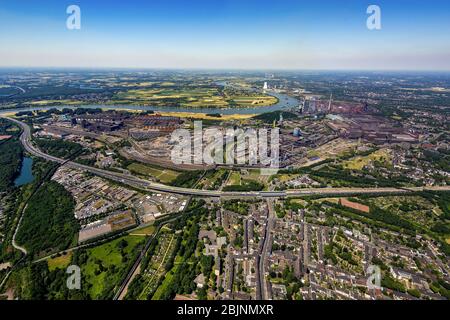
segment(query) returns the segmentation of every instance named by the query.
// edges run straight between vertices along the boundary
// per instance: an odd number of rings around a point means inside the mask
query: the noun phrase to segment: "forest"
[[[72,244],[76,242],[76,237],[79,227],[78,223],[73,214],[75,202],[70,193],[57,183],[53,181],[49,181],[44,183],[29,201],[26,209],[24,213],[23,221],[17,234],[17,242],[22,245],[28,250],[30,255],[48,254],[52,252],[64,250]]]
[[[8,190],[13,184],[15,178],[20,168],[22,156],[22,149],[19,141],[15,138],[0,143],[0,192]]]
[[[20,143],[18,139],[20,132],[19,128],[11,122],[5,119],[0,119],[0,136],[12,136],[8,139],[0,140],[0,192],[8,190],[13,184],[14,180],[20,169],[23,151]]]
[[[35,141],[40,149],[45,152],[59,158],[68,159],[74,155],[78,155],[83,151],[83,147],[80,144],[68,141],[61,140],[45,139],[36,139]]]

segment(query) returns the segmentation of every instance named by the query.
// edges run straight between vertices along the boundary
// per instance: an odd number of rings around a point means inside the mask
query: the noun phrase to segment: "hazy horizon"
[[[352,0],[346,1],[319,0],[313,3],[287,0],[280,2],[247,0],[205,1],[201,0],[185,1],[176,0],[130,1],[123,3],[112,3],[108,1],[68,1],[46,0],[35,3],[19,0],[0,4],[0,27],[5,30],[0,37],[0,68],[69,68],[92,69],[172,69],[299,71],[374,71],[425,72],[450,71],[450,2],[441,0],[425,2],[417,0],[381,1]],[[66,26],[66,7],[76,3],[81,9],[81,30],[68,30]],[[367,15],[366,10],[370,4],[380,5],[382,30],[368,30],[366,26]]]

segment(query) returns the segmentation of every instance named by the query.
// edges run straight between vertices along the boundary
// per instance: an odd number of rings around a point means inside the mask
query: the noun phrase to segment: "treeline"
[[[318,180],[324,179],[328,181],[338,181],[341,186],[348,186],[371,187],[375,185],[382,187],[401,187],[405,183],[412,183],[407,177],[401,176],[388,179],[381,176],[374,176],[375,174],[371,172],[372,177],[368,177],[366,173],[363,171],[355,175],[352,170],[344,169],[338,166],[333,166],[327,165],[319,170],[315,170],[311,168],[301,168],[282,170],[281,169],[280,174],[307,174],[312,178]]]
[[[233,191],[242,192],[255,191],[259,191],[263,190],[264,187],[265,186],[257,181],[251,180],[242,180],[243,184],[239,185],[229,185],[224,187],[222,191]]]
[[[298,117],[295,113],[284,111],[274,111],[272,112],[264,113],[256,116],[252,119],[260,120],[266,123],[273,123],[274,121],[278,121],[280,118],[281,113],[284,120],[285,119],[294,119]]]
[[[53,181],[49,181],[44,183],[29,201],[23,217],[22,223],[17,234],[17,243],[24,245],[31,255],[46,254],[56,251],[64,250],[76,241],[76,235],[79,229],[79,225],[74,216],[74,212],[75,202],[70,193],[57,183]]]
[[[364,221],[367,222],[367,219],[371,220],[375,220],[392,227],[395,231],[399,231],[401,229],[407,230],[411,233],[415,233],[417,229],[415,225],[408,221],[396,215],[383,210],[377,207],[371,206],[370,213],[359,211],[349,208],[343,206],[339,204],[336,204],[325,200],[326,205],[333,207],[335,211],[344,215],[349,215],[345,213],[350,213],[351,217],[354,218],[363,217],[368,218]]]

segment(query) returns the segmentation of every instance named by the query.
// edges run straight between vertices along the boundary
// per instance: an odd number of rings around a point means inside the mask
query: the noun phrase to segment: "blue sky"
[[[222,68],[245,69],[353,69],[376,70],[450,70],[450,0],[421,1],[417,0],[320,0],[310,1],[270,0],[155,0],[139,1],[53,0],[28,1],[24,0],[0,0],[0,66],[105,67],[162,68]],[[371,3],[381,7],[382,29],[378,31],[371,31],[366,28],[366,9]],[[81,30],[67,30],[66,25],[66,7],[72,4],[80,5],[81,11]]]

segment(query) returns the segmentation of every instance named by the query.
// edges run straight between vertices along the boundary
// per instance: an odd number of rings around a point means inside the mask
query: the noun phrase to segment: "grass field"
[[[70,263],[72,258],[72,252],[67,253],[67,254],[47,260],[49,270],[52,271],[56,269],[63,269],[67,267]]]
[[[306,207],[308,204],[308,202],[306,200],[302,199],[291,199],[289,200],[293,203],[297,203],[301,205]]]
[[[300,176],[300,174],[276,174],[278,175],[274,175],[273,178],[276,178],[282,183],[289,181]]]
[[[355,170],[361,170],[370,163],[372,163],[376,161],[388,164],[391,160],[391,156],[390,152],[386,149],[381,149],[374,152],[367,156],[363,157],[358,156],[345,162],[344,163],[344,167],[348,169]]]
[[[254,180],[259,181],[266,180],[267,177],[262,175],[261,174],[261,170],[259,169],[249,169],[248,172],[248,174],[244,175],[244,179]]]
[[[135,248],[144,242],[144,237],[140,236],[133,236],[129,235],[114,240],[96,247],[87,250],[88,256],[87,263],[82,266],[82,273],[86,281],[89,285],[88,293],[92,299],[97,299],[103,296],[111,290],[117,285],[118,285],[124,272],[126,272],[131,257],[133,257],[136,252]],[[120,244],[122,240],[125,240],[127,244],[123,249],[120,248]]]
[[[244,96],[231,96],[230,99],[236,103],[236,105],[244,107],[251,106],[266,106],[276,104],[278,101],[278,99],[274,97],[270,96],[248,96],[250,97]]]
[[[260,169],[248,169],[247,172],[243,173],[241,171],[241,179],[242,179],[241,183],[242,185],[242,181],[247,181],[252,180],[260,183],[264,185],[264,190],[267,190],[270,177],[269,175],[262,175]]]
[[[233,171],[230,176],[228,181],[227,185],[241,185],[241,176],[240,172]]]
[[[134,230],[131,233],[130,231],[130,235],[141,236],[148,236],[154,234],[155,230],[156,232],[156,227],[152,225],[150,225],[148,226]]]
[[[268,190],[268,182],[271,176],[269,175],[261,175],[260,169],[247,169],[249,170],[232,171],[225,186],[247,185],[250,181],[254,181],[258,183],[263,185],[263,190]]]
[[[134,173],[146,176],[150,176],[155,178],[162,182],[163,183],[169,183],[173,181],[179,174],[178,172],[172,170],[166,169],[161,169],[151,166],[138,163],[133,163],[128,166],[128,170],[129,170]]]

